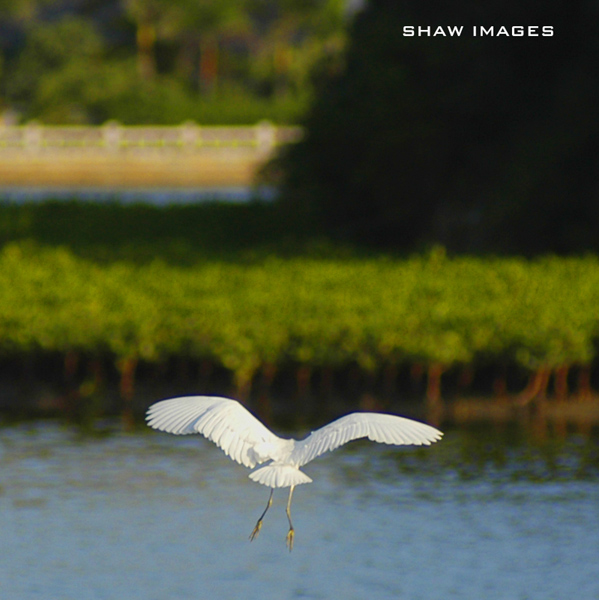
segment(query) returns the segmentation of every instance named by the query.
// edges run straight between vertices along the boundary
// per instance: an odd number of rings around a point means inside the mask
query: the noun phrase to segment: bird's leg
[[[291,519],[290,511],[293,491],[295,486],[291,485],[290,489],[286,511],[287,516],[289,523],[289,530],[286,539],[287,546],[290,552],[293,547],[294,535],[294,530]]]
[[[249,538],[251,542],[257,537],[259,533],[262,526],[262,522],[265,515],[272,504],[273,492],[274,494],[274,488],[272,488],[270,494],[266,507],[262,514],[258,520]]]

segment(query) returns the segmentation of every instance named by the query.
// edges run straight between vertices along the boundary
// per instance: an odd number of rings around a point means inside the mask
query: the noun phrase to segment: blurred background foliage
[[[599,5],[591,0],[516,3],[459,1],[443,6],[426,0],[370,0],[353,21],[343,68],[325,78],[305,121],[307,135],[264,174],[281,185],[283,203],[293,212],[334,239],[388,250],[415,251],[439,242],[453,252],[526,254],[599,251],[599,110]],[[555,33],[550,37],[472,36],[472,27],[479,26],[551,25]],[[403,25],[428,27],[459,25],[465,27],[461,36],[403,37]]]
[[[344,46],[350,11],[342,0],[79,0],[5,0],[0,3],[0,108],[9,108],[25,120],[35,118],[47,123],[100,123],[113,118],[127,124],[170,124],[193,118],[202,123],[253,123],[264,117],[279,122],[295,122],[313,95],[311,73],[316,63],[334,61]]]

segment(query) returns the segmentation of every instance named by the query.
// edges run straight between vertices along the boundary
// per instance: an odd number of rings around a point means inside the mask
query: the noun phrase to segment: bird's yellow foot
[[[249,537],[250,541],[253,541],[258,535],[261,529],[262,525],[262,520],[259,520],[253,530]]]
[[[294,534],[294,529],[292,528],[291,527],[286,537],[286,543],[289,550],[291,552],[293,548]]]

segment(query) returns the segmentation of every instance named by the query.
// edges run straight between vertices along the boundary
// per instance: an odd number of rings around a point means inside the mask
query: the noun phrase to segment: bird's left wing
[[[220,397],[196,396],[187,396],[160,401],[149,408],[146,417],[148,425],[155,429],[179,435],[200,433],[220,447],[227,455],[237,462],[247,467],[253,468],[259,460],[252,450],[258,445],[266,443],[276,443],[279,438],[275,435],[238,402],[234,400]]]
[[[399,445],[428,445],[440,439],[443,434],[438,430],[428,425],[409,419],[392,415],[367,412],[363,413],[353,413],[340,418],[325,426],[313,432],[305,439],[296,443],[289,460],[298,466],[302,466],[327,451],[331,451],[352,440],[366,437],[371,440],[381,443]]]

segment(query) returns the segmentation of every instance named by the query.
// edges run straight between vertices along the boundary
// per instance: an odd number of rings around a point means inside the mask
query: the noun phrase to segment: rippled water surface
[[[436,447],[406,452],[359,441],[304,467],[315,483],[296,488],[292,510],[297,536],[292,554],[285,549],[287,490],[278,490],[259,538],[250,544],[248,536],[268,500],[268,489],[249,481],[246,471],[200,437],[177,437],[157,433],[84,437],[55,423],[0,427],[0,599],[226,599],[240,598],[423,599],[599,599],[599,480],[596,442],[574,439],[556,446],[500,445],[482,436],[450,431]]]

